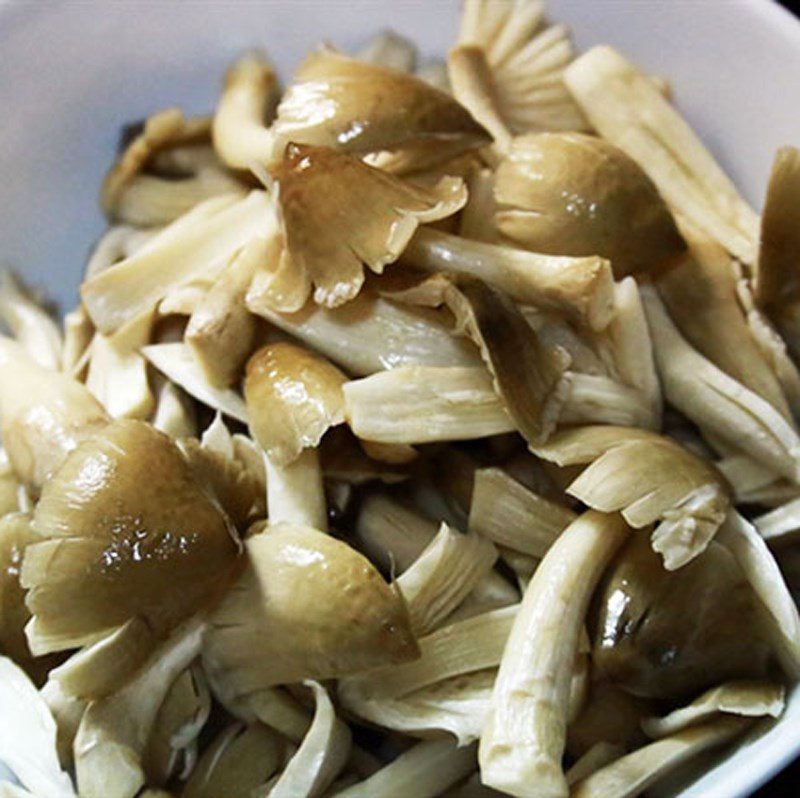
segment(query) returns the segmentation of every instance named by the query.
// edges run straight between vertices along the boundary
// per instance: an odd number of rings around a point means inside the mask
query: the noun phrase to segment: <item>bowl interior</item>
[[[0,106],[4,111],[0,134],[0,259],[65,309],[72,305],[89,246],[104,226],[96,201],[98,187],[112,156],[121,125],[176,103],[192,114],[213,109],[224,68],[237,53],[256,46],[265,49],[287,79],[303,54],[324,39],[346,49],[356,47],[380,29],[391,27],[416,41],[424,58],[442,57],[455,36],[459,6],[454,1],[392,0],[268,0],[259,3],[227,0],[124,0],[14,4],[0,0]],[[580,47],[609,42],[653,73],[669,79],[678,104],[752,203],[759,207],[773,152],[784,143],[800,144],[800,80],[800,23],[769,0],[666,3],[648,0],[550,0],[551,17],[569,24]],[[795,692],[784,717],[770,731],[747,744],[680,794],[689,798],[745,796],[800,751],[800,695]]]

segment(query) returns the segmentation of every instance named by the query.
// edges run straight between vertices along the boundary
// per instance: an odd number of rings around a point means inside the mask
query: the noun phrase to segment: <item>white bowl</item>
[[[72,304],[89,245],[103,227],[96,203],[97,188],[113,153],[120,126],[173,103],[192,113],[213,109],[223,70],[232,57],[247,47],[262,46],[287,76],[304,52],[325,38],[345,48],[357,46],[373,33],[389,25],[417,42],[426,57],[442,56],[455,36],[458,7],[452,0],[262,0],[258,2],[179,0],[85,0],[81,2],[13,3],[0,1],[0,258],[65,306]],[[782,143],[800,144],[800,23],[769,0],[688,0],[668,3],[657,0],[550,0],[551,16],[571,25],[579,46],[610,42],[653,73],[669,78],[678,104],[750,200],[759,206],[773,153]],[[749,794],[800,752],[800,693],[795,692],[784,717],[769,732],[750,742],[681,793],[684,798],[732,798]]]

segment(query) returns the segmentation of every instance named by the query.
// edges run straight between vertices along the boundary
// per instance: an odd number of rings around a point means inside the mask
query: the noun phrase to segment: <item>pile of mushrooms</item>
[[[100,195],[110,225],[88,258],[78,305],[57,323],[33,291],[6,272],[0,286],[0,615],[0,795],[46,798],[367,798],[508,795],[530,798],[626,798],[640,793],[696,756],[752,734],[783,711],[785,690],[800,678],[800,615],[781,568],[795,576],[800,527],[800,151],[779,151],[759,218],[669,100],[669,88],[606,45],[576,55],[564,26],[550,24],[539,0],[465,0],[460,33],[444,63],[419,63],[413,43],[384,33],[353,55],[327,45],[307,55],[284,90],[265,55],[249,52],[229,69],[214,114],[191,119],[172,107],[128,128]]]

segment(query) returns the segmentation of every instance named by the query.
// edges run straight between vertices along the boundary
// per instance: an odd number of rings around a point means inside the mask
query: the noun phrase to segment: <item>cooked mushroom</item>
[[[390,798],[394,796],[413,794],[418,795],[437,795],[468,775],[475,767],[475,746],[458,747],[450,740],[432,740],[418,743],[366,780],[335,793],[336,798]]]
[[[139,421],[118,421],[77,447],[45,487],[34,515],[34,531],[42,540],[26,548],[21,581],[28,590],[26,601],[33,617],[26,631],[32,651],[37,654],[72,648],[96,641],[118,627],[139,618],[144,625],[144,639],[154,644],[185,618],[212,603],[228,585],[237,567],[238,547],[230,532],[230,524],[213,498],[199,486],[177,447],[166,435]],[[141,664],[143,651],[140,645],[117,662],[108,657],[109,667],[123,669]]]
[[[228,166],[239,169],[248,169],[254,163],[264,163],[270,160],[273,150],[273,138],[268,127],[274,116],[279,96],[278,80],[270,63],[260,53],[250,53],[238,60],[226,73],[223,90],[213,120],[212,132],[214,147],[219,156]]]
[[[286,244],[275,279],[281,282],[282,296],[272,296],[274,310],[293,312],[301,309],[313,289],[314,302],[334,308],[355,297],[364,282],[363,265],[378,273],[399,257],[419,224],[444,218],[458,211],[466,202],[466,192],[461,179],[444,177],[432,187],[424,188],[404,182],[362,162],[357,158],[330,148],[290,143],[286,147],[281,161],[271,169],[277,188],[278,206]]]
[[[395,162],[407,170],[423,168],[432,163],[440,162],[487,142],[488,138],[482,128],[453,98],[410,75],[347,57],[330,49],[322,48],[309,56],[296,72],[294,81],[281,100],[276,121],[272,129],[276,139],[276,152],[280,153],[288,142],[330,146],[356,153],[388,153]]]
[[[33,360],[45,368],[58,370],[61,366],[63,343],[60,331],[56,323],[41,305],[25,291],[16,278],[9,271],[3,270],[0,273],[0,317],[16,339],[25,349]]]
[[[82,284],[81,293],[86,308],[94,324],[104,334],[112,333],[151,309],[173,288],[187,283],[201,275],[208,280],[220,274],[232,256],[253,237],[265,234],[271,227],[272,207],[267,194],[262,191],[254,191],[243,198],[230,193],[204,201],[165,228],[144,247],[134,254],[91,277]]]
[[[598,673],[606,676],[623,688],[637,695],[674,700],[681,700],[728,679],[757,678],[763,674],[769,653],[758,608],[744,575],[729,552],[713,541],[703,553],[678,571],[666,571],[647,543],[646,537],[636,534],[622,552],[606,580],[597,601],[594,637],[593,661]]]
[[[562,313],[572,320],[597,330],[604,329],[613,317],[613,278],[609,262],[597,256],[581,257],[552,256],[466,239],[426,227],[418,231],[403,254],[400,262],[431,272],[444,271],[467,277],[475,277],[505,292],[517,301]]]
[[[586,120],[564,85],[563,76],[564,70],[574,56],[568,32],[563,25],[550,26],[544,16],[544,4],[535,0],[516,2],[489,0],[466,0],[463,10],[457,48],[449,54],[448,65],[455,96],[494,136],[499,145],[503,140],[496,135],[497,128],[481,113],[478,99],[488,97],[495,109],[497,119],[510,134],[542,130],[579,130],[586,127]],[[479,65],[478,70],[463,69],[477,61]]]
[[[278,313],[266,305],[253,303],[251,295],[247,297],[248,307],[274,325],[330,359],[352,374],[362,376],[405,365],[454,366],[479,365],[479,354],[471,344],[452,335],[447,312],[425,308],[410,307],[375,295],[369,288],[364,288],[353,301],[332,309],[309,303],[301,310],[290,314]]]
[[[499,207],[493,219],[500,232],[526,249],[553,255],[585,256],[598,255],[610,260],[616,277],[657,273],[669,269],[685,251],[686,246],[666,205],[651,180],[635,161],[614,145],[598,138],[578,133],[541,133],[515,138],[498,168],[495,179],[495,197]]]
[[[417,51],[415,45],[408,39],[391,30],[387,30],[372,38],[368,43],[357,52],[356,56],[359,60],[374,64],[397,71],[409,73],[414,73],[417,57]]]
[[[262,688],[314,678],[330,678],[381,664],[413,658],[418,652],[402,597],[388,585],[368,561],[344,543],[311,528],[280,524],[247,538],[245,542],[250,564],[213,614],[203,653],[208,671],[232,685],[235,694],[243,695]]]
[[[491,712],[479,745],[479,758],[482,780],[487,785],[520,796],[539,794],[567,797],[568,789],[561,762],[565,747],[571,667],[578,648],[580,632],[592,593],[604,570],[627,535],[628,529],[620,516],[603,514],[590,510],[572,523],[548,551],[527,588],[503,655],[494,689]],[[572,564],[568,571],[562,566],[567,560]]]
[[[686,122],[651,81],[611,47],[599,46],[591,49],[566,68],[564,78],[568,88],[592,124],[602,136],[622,149],[647,173],[673,211],[688,218],[691,223],[724,246],[732,254],[748,265],[755,262],[758,218]]]
[[[106,412],[83,385],[64,374],[43,368],[30,359],[22,346],[0,335],[0,417],[2,421],[2,436],[6,452],[16,474],[25,485],[36,492],[53,476],[69,452],[74,449],[82,438],[105,426],[108,420]]]

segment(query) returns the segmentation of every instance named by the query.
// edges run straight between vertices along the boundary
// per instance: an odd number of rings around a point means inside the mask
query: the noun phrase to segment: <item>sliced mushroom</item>
[[[408,605],[412,627],[417,635],[423,635],[434,630],[453,612],[491,570],[497,558],[497,552],[491,542],[474,533],[464,535],[443,524],[436,536],[414,562],[396,581]]]
[[[592,124],[602,136],[622,149],[647,173],[671,208],[725,247],[729,252],[747,264],[755,262],[758,218],[686,122],[649,79],[608,45],[591,48],[566,68],[564,78],[568,88]]]
[[[187,393],[173,383],[159,375],[155,375],[154,381],[156,386],[154,391],[156,405],[151,420],[152,425],[157,429],[167,434],[174,439],[197,435],[197,421],[194,403]]]
[[[136,618],[144,626],[138,638],[140,651],[144,640],[154,644],[188,616],[209,605],[227,587],[237,568],[238,547],[230,532],[230,523],[210,496],[198,484],[176,445],[166,436],[141,421],[117,421],[71,452],[56,476],[46,484],[34,515],[34,531],[42,540],[27,547],[22,570],[22,584],[29,590],[26,600],[33,617],[27,629],[29,644],[35,653],[63,650],[92,642]],[[126,656],[120,667],[130,664]]]
[[[418,743],[366,780],[336,793],[336,798],[390,798],[401,795],[433,796],[439,794],[469,774],[475,767],[475,746],[458,747],[452,740],[432,740]]]
[[[238,169],[249,169],[253,163],[263,164],[272,158],[273,138],[267,127],[274,117],[279,95],[279,86],[276,74],[268,60],[258,53],[250,53],[238,60],[226,73],[223,90],[213,119],[212,132],[214,147],[219,156],[228,166]]]
[[[294,798],[299,795],[316,798],[324,793],[346,764],[351,749],[351,734],[348,726],[336,717],[336,712],[324,687],[314,682],[306,682],[314,694],[316,706],[313,722],[298,749],[289,761],[269,793],[272,798]]]
[[[494,136],[496,130],[479,111],[480,107],[476,102],[481,97],[490,97],[499,120],[509,133],[516,134],[539,130],[578,130],[586,127],[586,121],[563,83],[564,69],[575,57],[567,29],[561,25],[550,26],[544,16],[543,4],[534,0],[518,2],[494,2],[490,0],[467,0],[463,9],[457,49],[451,52],[448,64],[455,95]],[[472,71],[462,72],[458,63],[458,53],[474,51],[470,58],[484,63],[476,74]],[[495,134],[495,140],[499,145],[502,141]]]
[[[81,294],[88,313],[100,332],[109,334],[155,307],[171,289],[185,284],[200,276],[210,281],[220,274],[235,252],[255,236],[265,234],[272,226],[273,209],[267,194],[262,191],[254,191],[242,198],[235,194],[226,194],[203,202],[165,228],[145,246],[134,254],[89,278],[81,287]]]
[[[604,570],[628,534],[628,529],[620,516],[603,514],[590,510],[572,523],[548,551],[527,588],[504,652],[495,684],[491,712],[480,741],[479,756],[482,780],[487,785],[517,795],[528,795],[532,783],[542,795],[567,796],[568,789],[561,762],[565,748],[571,669],[578,647],[580,632],[592,593]],[[567,561],[572,565],[567,571],[562,564]]]
[[[640,696],[681,700],[728,679],[757,678],[762,675],[769,655],[769,645],[764,639],[762,619],[750,588],[736,561],[724,547],[714,542],[692,562],[677,571],[667,572],[642,535],[636,534],[620,554],[598,597],[594,636],[593,663],[599,675],[604,675],[626,690]]]
[[[347,57],[327,48],[322,48],[309,56],[296,72],[294,81],[281,100],[273,129],[278,154],[289,141],[336,147],[355,153],[389,153],[396,166],[418,169],[442,161],[487,142],[488,138],[480,125],[449,95],[410,75]]]
[[[727,714],[745,717],[778,717],[782,714],[785,704],[785,686],[774,683],[759,681],[732,681],[707,691],[686,706],[675,710],[662,717],[653,717],[645,719],[642,723],[643,730],[654,740],[676,733],[722,714]]]
[[[285,752],[286,744],[279,734],[262,724],[254,723],[246,726],[240,723],[235,723],[223,729],[205,750],[190,774],[181,794],[183,798],[218,798],[223,795],[227,798],[250,798],[256,790],[264,788],[279,769]]]
[[[498,204],[495,223],[500,232],[526,249],[558,256],[601,256],[610,260],[616,277],[657,273],[669,269],[685,251],[686,246],[666,205],[651,180],[635,161],[614,145],[595,137],[577,133],[543,133],[515,138],[495,175],[495,197]]]
[[[199,653],[203,629],[202,621],[190,620],[175,632],[163,646],[157,650],[139,675],[122,690],[101,700],[92,702],[83,715],[75,741],[75,768],[79,793],[86,798],[133,798],[145,782],[142,759],[151,732],[161,706],[173,683]]]
[[[61,334],[57,324],[42,306],[27,292],[10,272],[3,269],[0,273],[0,317],[16,339],[28,353],[32,359],[44,368],[57,370],[61,368],[63,343]]]
[[[800,149],[787,146],[779,149],[773,162],[761,223],[759,256],[754,278],[755,298],[759,305],[770,310],[779,309],[782,303],[796,299],[800,288],[798,281],[797,256],[800,251],[800,232],[796,223],[795,210],[800,199]]]
[[[204,653],[206,668],[218,679],[228,681],[237,696],[278,684],[294,683],[309,678],[329,678],[381,664],[415,657],[418,648],[410,629],[407,610],[401,596],[389,586],[367,560],[345,544],[314,529],[285,524],[270,526],[267,531],[249,536],[245,542],[250,564],[213,615]]]
[[[366,287],[350,302],[334,309],[324,308],[309,302],[300,312],[288,314],[279,313],[260,303],[254,305],[252,296],[247,297],[248,307],[271,323],[332,360],[351,374],[362,376],[404,365],[455,366],[480,365],[479,355],[470,343],[457,338],[451,333],[448,313],[427,308],[411,307],[377,296]]]
[[[69,452],[74,449],[82,438],[105,426],[109,418],[103,408],[83,385],[64,374],[43,368],[30,359],[22,346],[0,335],[0,417],[2,421],[2,437],[9,460],[18,478],[34,492],[38,492],[57,470]]]
[[[466,201],[466,192],[461,179],[445,177],[429,189],[403,182],[348,155],[330,148],[290,143],[286,147],[281,161],[271,169],[277,186],[278,203],[286,244],[275,278],[282,288],[271,297],[275,310],[289,312],[300,310],[313,289],[314,301],[327,307],[335,307],[355,297],[364,282],[363,265],[380,274],[386,265],[397,260],[419,224],[444,218],[458,211]]]
[[[604,329],[613,317],[613,278],[609,262],[597,256],[581,257],[555,256],[529,252],[510,247],[465,239],[427,227],[418,231],[403,254],[400,262],[431,272],[449,272],[461,276],[477,278],[505,292],[516,301],[560,312],[572,320],[597,330]]]

